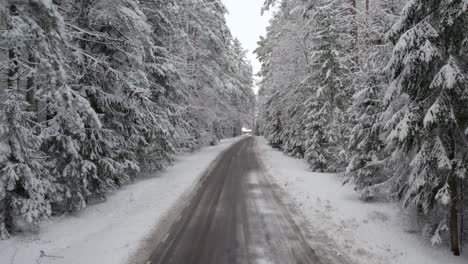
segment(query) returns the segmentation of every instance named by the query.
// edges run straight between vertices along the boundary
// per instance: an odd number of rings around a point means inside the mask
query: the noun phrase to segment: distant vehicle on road
[[[252,136],[252,130],[244,127],[242,127],[242,135],[247,136]]]

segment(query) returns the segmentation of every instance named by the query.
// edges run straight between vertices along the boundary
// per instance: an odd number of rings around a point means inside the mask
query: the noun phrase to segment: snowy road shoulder
[[[133,254],[139,244],[149,233],[162,216],[166,213],[182,194],[190,188],[209,165],[223,151],[239,139],[223,140],[219,145],[212,147],[207,147],[198,152],[179,156],[175,164],[159,175],[138,181],[133,184],[124,187],[108,197],[107,202],[90,206],[77,217],[68,217],[52,218],[48,223],[44,223],[39,234],[25,234],[14,237],[10,240],[0,242],[0,264],[64,263],[69,264],[111,264],[126,263],[129,256]]]
[[[257,137],[257,142],[261,159],[271,174],[275,183],[285,190],[293,202],[295,207],[306,217],[308,229],[312,247],[326,247],[328,251],[335,250],[337,254],[343,255],[353,263],[366,264],[436,264],[445,263],[456,264],[467,263],[467,257],[454,257],[447,248],[433,247],[421,237],[414,233],[395,203],[365,203],[359,200],[358,194],[348,185],[343,186],[337,175],[331,174],[310,172],[305,161],[290,157],[268,146],[264,138]]]

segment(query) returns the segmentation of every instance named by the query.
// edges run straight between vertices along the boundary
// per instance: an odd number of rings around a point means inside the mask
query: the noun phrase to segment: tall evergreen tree
[[[176,149],[194,149],[223,137],[239,134],[241,125],[250,122],[254,103],[251,68],[239,43],[233,39],[224,19],[226,10],[220,1],[176,0],[166,1],[156,0],[36,1],[0,0],[0,25],[7,28],[0,31],[0,82],[7,76],[5,83],[1,82],[0,143],[0,238],[9,238],[8,232],[37,226],[40,220],[50,215],[82,210],[91,200],[104,200],[107,193],[132,180],[144,169],[148,171],[161,170],[170,162]]]
[[[400,199],[405,207],[415,208],[426,224],[422,230],[431,234],[433,243],[444,242],[447,235],[454,253],[459,255],[461,220],[467,159],[466,83],[467,79],[467,1],[409,1],[401,16],[397,15],[404,1],[395,0],[353,1],[304,1],[282,0],[265,38],[260,41],[257,53],[262,63],[262,86],[260,92],[260,127],[268,141],[288,153],[296,155],[295,149],[305,148],[304,156],[315,170],[342,171],[342,164],[348,164],[345,173],[346,181],[352,181],[364,200],[380,197]],[[290,30],[307,39],[308,46],[305,50],[305,61],[299,61],[297,41]],[[300,85],[296,83],[298,71],[289,71],[291,59],[309,72]],[[383,34],[393,25],[387,36],[395,45],[392,56],[390,46],[383,41]],[[293,18],[292,14],[299,11],[305,16],[303,20]],[[266,10],[278,1],[269,0],[264,3]],[[297,42],[283,46],[289,38]],[[296,112],[302,112],[299,120],[295,118]]]
[[[354,78],[352,103],[348,111],[349,120],[352,127],[347,151],[349,162],[345,172],[346,181],[352,181],[360,192],[363,199],[373,199],[377,196],[385,196],[394,191],[394,182],[388,180],[386,165],[389,155],[385,148],[385,138],[381,137],[385,124],[380,122],[385,102],[384,96],[387,84],[387,78],[382,72],[391,55],[391,44],[385,42],[385,34],[394,22],[402,5],[401,1],[366,1],[365,10],[361,10],[358,21],[361,26],[358,33],[360,37],[357,43],[358,68],[353,74]]]
[[[302,101],[313,93],[307,84],[310,71],[310,51],[311,47],[310,42],[311,36],[302,15],[304,6],[299,0],[289,3],[283,3],[275,15],[267,32],[267,36],[259,42],[259,46],[256,51],[258,57],[262,65],[261,75],[263,79],[260,86],[259,99],[264,102],[260,105],[259,118],[260,128],[267,139],[273,146],[280,148],[289,154],[298,157],[303,157],[305,150],[303,132],[305,127],[302,122],[305,109]]]
[[[7,36],[1,40],[7,40],[5,46],[9,47],[9,79],[5,91],[2,116],[3,127],[2,132],[4,143],[7,147],[2,158],[3,165],[2,176],[7,193],[7,213],[11,219],[9,229],[14,230],[17,217],[25,218],[26,222],[34,226],[41,219],[51,214],[50,203],[61,199],[56,193],[57,186],[51,185],[56,180],[46,169],[50,168],[45,156],[41,150],[48,152],[47,145],[44,140],[51,134],[55,123],[61,126],[68,124],[75,124],[78,128],[82,119],[93,119],[96,115],[87,107],[87,102],[71,89],[68,83],[64,57],[67,40],[64,30],[64,23],[54,4],[47,1],[8,1],[6,8],[9,28],[6,32]]]
[[[430,224],[433,224],[433,242],[438,242],[442,231],[448,227],[452,250],[455,255],[460,255],[460,226],[459,217],[460,213],[462,184],[465,180],[468,149],[467,139],[463,130],[466,126],[467,85],[466,54],[462,53],[462,47],[468,33],[468,15],[465,10],[466,6],[463,1],[410,1],[405,8],[402,17],[387,35],[395,44],[393,56],[388,65],[388,70],[393,81],[388,91],[392,96],[392,101],[400,101],[398,110],[393,108],[394,104],[390,104],[387,110],[393,113],[389,126],[391,130],[389,137],[395,150],[404,150],[411,159],[411,171],[409,177],[402,183],[401,190],[403,202],[406,206],[414,204],[423,213],[430,216]]]
[[[348,31],[346,20],[342,20],[349,10],[346,4],[335,0],[318,2],[308,7],[309,24],[313,27],[313,45],[311,57],[313,57],[311,64],[312,69],[310,79],[311,88],[315,93],[306,106],[307,112],[304,122],[309,125],[305,132],[308,139],[306,149],[306,158],[311,164],[313,169],[324,171],[335,171],[342,166],[339,155],[344,149],[346,138],[345,115],[348,105],[349,96],[346,87],[350,86],[349,77],[349,64],[347,56],[342,56],[347,53],[353,54],[346,49],[351,49],[351,40],[354,36],[343,34]]]
[[[103,128],[87,127],[86,131],[76,143],[80,145],[77,152],[83,159],[80,165],[67,169],[68,173],[78,174],[71,179],[83,178],[83,189],[72,196],[75,201],[69,206],[72,211],[79,210],[85,204],[88,197],[103,198],[106,193],[129,181],[140,168],[140,160],[136,153],[145,153],[160,165],[168,161],[172,148],[168,141],[171,125],[166,121],[166,117],[155,102],[164,91],[158,80],[162,74],[158,67],[154,44],[151,38],[151,26],[146,22],[146,17],[135,1],[112,1],[78,1],[70,5],[65,15],[72,19],[68,25],[72,35],[75,62],[73,69],[79,78],[74,89],[88,99],[94,111],[99,115]],[[154,150],[155,141],[159,141],[162,151]],[[64,177],[65,185],[74,185]],[[79,167],[86,166],[86,175]]]
[[[44,154],[40,151],[41,139],[38,135],[37,125],[35,115],[30,109],[30,105],[26,100],[26,87],[21,86],[22,77],[20,72],[30,68],[22,65],[21,51],[28,48],[25,44],[25,38],[36,31],[27,24],[35,21],[29,18],[21,4],[9,1],[4,7],[2,15],[6,17],[6,24],[8,31],[1,35],[1,46],[8,47],[8,58],[6,87],[1,93],[2,102],[0,112],[0,235],[0,239],[9,238],[9,230],[15,230],[25,224],[34,228],[40,220],[50,215],[50,202],[46,197],[51,190],[51,183],[43,166]],[[22,30],[13,31],[14,25],[22,24]]]

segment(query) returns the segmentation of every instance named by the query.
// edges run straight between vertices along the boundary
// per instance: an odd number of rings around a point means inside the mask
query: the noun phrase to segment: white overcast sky
[[[237,37],[241,42],[244,48],[248,50],[248,58],[252,63],[254,74],[256,74],[261,68],[260,64],[253,53],[257,46],[257,42],[261,36],[266,35],[266,27],[268,26],[271,15],[270,13],[265,13],[262,17],[261,10],[264,0],[222,0],[227,8],[229,13],[226,17],[228,25],[229,26],[234,37]]]

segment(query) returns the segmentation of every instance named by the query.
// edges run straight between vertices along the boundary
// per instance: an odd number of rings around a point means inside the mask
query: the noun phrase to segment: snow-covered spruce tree
[[[47,195],[50,191],[51,183],[43,166],[44,154],[40,151],[41,139],[38,135],[35,113],[31,111],[31,105],[26,101],[27,88],[32,88],[24,85],[25,77],[21,75],[23,71],[31,71],[30,65],[23,65],[22,60],[26,58],[20,53],[27,48],[25,40],[40,29],[21,4],[14,1],[9,1],[0,5],[0,14],[4,16],[6,29],[0,36],[0,47],[7,49],[7,64],[2,65],[2,72],[6,71],[7,80],[0,94],[1,101],[0,107],[0,239],[9,239],[9,232],[22,228],[26,225],[35,229],[38,221],[50,215],[50,205]]]
[[[308,26],[302,16],[304,7],[300,1],[292,3],[292,5],[288,8],[290,13],[285,15],[284,19],[288,19],[284,22],[284,27],[279,27],[284,33],[278,41],[279,50],[275,47],[278,55],[283,56],[290,53],[288,60],[283,57],[283,60],[288,62],[288,67],[283,70],[288,73],[289,77],[284,80],[284,83],[277,83],[282,86],[274,86],[272,87],[279,90],[278,96],[279,106],[282,110],[282,121],[284,125],[280,133],[282,144],[281,148],[287,153],[292,156],[302,158],[304,157],[306,148],[305,127],[303,120],[306,107],[303,103],[305,99],[310,98],[313,92],[310,88],[309,84],[311,71],[311,58],[310,54],[311,46],[311,36]],[[276,63],[275,67],[282,67],[280,62],[281,58],[279,57],[275,59]],[[270,81],[277,82],[281,75],[278,75]],[[279,74],[281,70],[277,69],[274,74]]]
[[[158,106],[165,110],[165,115],[170,123],[174,128],[170,130],[171,138],[171,143],[174,148],[193,150],[199,147],[201,143],[200,137],[194,121],[189,118],[190,114],[190,98],[193,91],[190,86],[192,79],[189,75],[190,71],[188,68],[189,61],[187,61],[188,54],[195,52],[195,48],[192,43],[193,39],[189,38],[187,31],[190,31],[189,22],[189,16],[193,16],[195,5],[190,1],[173,0],[169,1],[157,0],[146,0],[140,1],[142,10],[145,14],[148,22],[151,26],[153,31],[152,33],[153,41],[156,46],[154,54],[158,65],[152,75],[159,84]],[[147,164],[154,162],[148,160]]]
[[[189,134],[196,140],[195,145],[214,144],[217,140],[218,134],[216,129],[219,123],[218,106],[222,100],[218,97],[217,90],[222,84],[216,70],[217,62],[213,57],[220,57],[220,53],[223,49],[224,43],[220,38],[220,34],[223,26],[218,12],[212,9],[216,7],[207,1],[189,1],[183,5],[185,13],[183,17],[182,26],[187,28],[185,31],[187,45],[181,45],[180,47],[185,64],[182,81],[187,85],[187,106],[184,113],[183,118],[187,123],[189,127],[193,128]],[[213,18],[218,26],[214,28],[209,23]],[[222,14],[226,11],[221,10]]]
[[[203,27],[214,33],[206,35],[202,35],[202,48],[206,50],[199,50],[199,60],[198,65],[210,65],[202,69],[211,80],[205,79],[203,75],[198,78],[201,81],[208,81],[211,85],[211,89],[206,91],[206,97],[209,98],[215,95],[214,102],[219,101],[209,108],[216,110],[217,123],[221,124],[218,137],[227,137],[240,135],[241,131],[240,126],[250,126],[255,102],[255,96],[252,89],[252,69],[250,64],[246,58],[246,51],[244,51],[237,40],[233,38],[226,23],[225,18],[226,9],[220,1],[207,1],[205,11],[207,14],[200,13],[200,17],[209,18],[210,16],[214,17],[203,23]],[[218,25],[222,25],[220,29]],[[206,102],[202,104],[206,106]]]
[[[40,219],[47,217],[51,212],[49,203],[61,199],[56,194],[55,180],[46,169],[50,168],[53,164],[46,162],[46,157],[40,150],[48,151],[48,145],[42,140],[52,134],[57,135],[57,130],[52,129],[54,121],[58,121],[60,126],[94,116],[86,106],[86,101],[69,88],[64,62],[66,43],[66,35],[64,31],[63,21],[55,6],[49,1],[8,1],[2,9],[7,11],[8,23],[7,37],[1,39],[7,41],[6,45],[9,51],[9,80],[5,90],[2,113],[2,139],[5,152],[2,153],[2,179],[7,192],[7,216],[12,218],[8,221],[14,225],[20,217],[34,227]],[[71,109],[70,106],[76,106],[78,109]],[[70,135],[60,134],[62,138]],[[10,225],[11,229],[18,227]],[[65,117],[72,117],[76,119],[69,119]]]
[[[195,48],[188,33],[191,29],[190,23],[193,23],[190,17],[193,17],[195,10],[193,1],[171,0],[172,1],[152,0],[141,1],[142,5],[142,9],[145,13],[150,24],[153,28],[154,42],[159,47],[157,51],[159,59],[162,65],[160,73],[162,73],[160,80],[164,81],[167,93],[163,96],[158,98],[168,101],[166,108],[168,109],[170,121],[174,126],[174,147],[182,149],[193,150],[199,147],[204,141],[197,128],[198,121],[191,118],[190,104],[191,94],[194,92],[191,85],[194,78],[189,63],[191,62],[188,58],[195,52]],[[177,87],[177,89],[170,89],[170,87]]]
[[[467,2],[462,0],[444,1],[429,1],[415,0],[408,3],[401,18],[388,33],[388,38],[396,44],[387,69],[391,75],[392,83],[387,92],[387,96],[391,99],[388,105],[387,114],[392,117],[387,121],[390,132],[388,136],[389,144],[395,152],[404,151],[411,160],[411,171],[409,177],[400,179],[400,195],[405,206],[415,205],[421,213],[428,217],[425,230],[431,232],[433,244],[442,242],[443,232],[448,230],[452,250],[455,255],[460,255],[460,212],[463,202],[461,194],[466,177],[468,148],[467,137],[464,130],[467,126],[467,80],[466,55],[462,49],[468,33],[468,21]]]
[[[177,132],[181,139],[181,143],[192,149],[207,143],[215,143],[220,138],[240,133],[239,119],[242,124],[244,115],[238,109],[246,109],[251,107],[248,102],[253,102],[254,96],[250,88],[246,87],[242,76],[251,75],[250,65],[239,60],[243,55],[236,51],[235,43],[226,25],[224,18],[225,8],[219,1],[184,1],[176,0],[166,6],[169,8],[168,16],[175,34],[166,35],[165,40],[171,54],[176,54],[174,61],[180,78],[176,82],[176,86],[180,87],[183,100],[182,109],[179,110],[180,117],[177,127]],[[244,100],[246,95],[250,100]],[[245,106],[239,106],[246,102]]]
[[[263,79],[260,87],[259,96],[262,103],[259,108],[259,121],[260,129],[270,144],[281,149],[290,155],[302,158],[304,154],[304,129],[302,121],[304,112],[303,101],[311,95],[310,89],[305,85],[310,71],[309,59],[310,37],[306,22],[302,16],[304,6],[301,1],[282,2],[268,29],[266,38],[262,38],[256,51],[258,57],[262,64],[262,69],[260,73]]]
[[[315,3],[308,7],[308,23],[313,29],[311,33],[314,36],[312,40],[314,42],[311,54],[312,60],[311,65],[310,86],[314,93],[312,97],[306,102],[306,114],[304,118],[306,142],[305,158],[311,165],[313,169],[321,171],[335,171],[344,165],[341,155],[344,151],[347,137],[346,118],[345,112],[349,105],[349,95],[352,91],[347,90],[350,85],[349,77],[351,72],[351,61],[354,57],[354,32],[348,28],[350,19],[347,15],[350,10],[346,3],[335,0],[326,0]]]
[[[253,97],[253,93],[243,87],[243,84],[238,82],[239,78],[233,70],[237,68],[235,64],[240,63],[241,54],[236,54],[234,41],[228,29],[224,18],[226,10],[223,4],[218,0],[208,0],[195,3],[199,12],[195,13],[194,22],[191,34],[194,40],[193,44],[195,48],[195,57],[188,60],[193,60],[192,64],[195,69],[195,79],[193,84],[200,89],[194,97],[194,106],[206,106],[198,109],[200,114],[207,117],[207,120],[211,120],[211,124],[207,122],[208,131],[214,131],[213,135],[216,140],[221,137],[239,135],[242,122],[242,118],[236,107],[240,102],[240,96],[246,93],[241,90],[250,92],[248,96]],[[219,124],[223,124],[221,128]]]
[[[252,70],[239,43],[232,38],[224,20],[225,9],[219,1],[152,0],[88,1],[27,1],[10,0],[0,2],[2,32],[0,42],[1,78],[4,89],[0,90],[2,111],[0,115],[2,142],[0,165],[2,175],[0,187],[0,234],[4,239],[20,220],[33,226],[52,212],[57,213],[78,211],[86,205],[89,199],[104,198],[106,193],[129,181],[141,167],[151,170],[160,169],[170,160],[175,147],[193,149],[216,138],[238,134],[240,125],[251,121],[254,99],[252,89]],[[204,114],[193,113],[199,110]]]
[[[387,83],[387,79],[382,72],[391,55],[391,45],[385,44],[384,35],[398,18],[398,10],[404,5],[399,1],[376,0],[372,1],[367,0],[363,10],[358,9],[358,37],[356,49],[357,68],[352,74],[354,81],[352,104],[347,111],[349,122],[352,127],[347,154],[349,161],[344,175],[346,181],[352,181],[356,186],[356,190],[360,191],[363,199],[373,199],[376,194],[386,196],[391,191],[389,187],[391,182],[386,182],[388,177],[385,168],[388,154],[385,150],[385,141],[380,135],[384,124],[379,122],[381,114],[384,109],[384,94]]]
[[[73,61],[72,68],[78,78],[75,89],[88,99],[93,109],[100,117],[102,128],[87,128],[84,136],[80,138],[78,154],[82,156],[88,164],[87,175],[82,176],[82,188],[70,196],[73,201],[66,206],[72,211],[80,210],[89,197],[103,199],[105,193],[129,181],[140,168],[141,157],[150,157],[154,159],[155,168],[159,168],[169,160],[172,149],[169,141],[171,126],[165,113],[157,103],[161,95],[165,93],[161,76],[165,73],[160,70],[159,58],[155,52],[157,48],[152,41],[152,29],[136,1],[103,1],[77,1],[63,4],[69,22],[67,26],[72,36]],[[65,172],[79,174],[80,170],[73,169]],[[71,187],[67,177],[63,177],[66,186]],[[138,157],[137,153],[144,154]]]
[[[40,150],[41,139],[37,134],[35,119],[35,114],[28,109],[29,105],[25,97],[25,91],[20,89],[18,71],[13,60],[9,62],[12,67],[6,89],[2,93],[2,100],[0,115],[0,145],[2,149],[0,157],[0,204],[0,239],[9,238],[7,229],[11,231],[17,229],[25,228],[24,223],[36,230],[39,221],[50,215],[50,201],[48,197],[51,191],[51,183],[46,170],[43,165],[44,155]],[[14,61],[17,58],[11,57]]]
[[[146,0],[140,2],[141,9],[145,15],[152,32],[151,36],[152,46],[147,47],[145,58],[145,72],[147,72],[151,88],[151,111],[154,124],[150,126],[151,129],[147,135],[147,140],[148,144],[139,154],[138,159],[145,170],[161,170],[166,166],[167,162],[172,160],[172,155],[175,149],[181,146],[184,140],[177,131],[177,128],[180,124],[180,113],[183,109],[183,101],[184,97],[182,87],[177,87],[177,83],[180,79],[180,73],[176,66],[178,62],[177,55],[170,52],[169,48],[170,42],[165,38],[171,38],[183,33],[177,29],[176,22],[172,21],[174,13],[175,1]]]
[[[335,171],[345,166],[345,157],[346,143],[350,132],[348,123],[349,118],[347,110],[350,105],[350,97],[354,91],[352,81],[356,69],[355,34],[356,16],[352,1],[291,1],[281,1],[279,9],[268,30],[267,37],[261,41],[257,53],[262,63],[262,80],[260,94],[262,103],[259,113],[261,131],[271,144],[296,157],[306,157],[314,170]],[[270,0],[266,7],[275,2]]]
[[[305,144],[306,148],[305,157],[314,171],[327,171],[329,163],[333,162],[334,156],[329,147],[330,145],[330,139],[328,134],[324,128],[329,124],[330,118],[329,120],[330,115],[329,111],[330,105],[326,103],[322,104],[315,98],[305,102],[305,107],[309,110],[305,117],[304,122],[306,130],[305,134],[306,140]]]
[[[252,127],[254,114],[253,112],[255,108],[255,97],[252,90],[253,84],[253,70],[251,65],[247,58],[247,51],[243,49],[241,42],[237,39],[233,39],[229,47],[230,52],[229,57],[232,58],[228,60],[229,64],[227,66],[229,70],[228,72],[230,76],[230,85],[228,85],[231,99],[231,103],[234,111],[238,112],[237,122],[239,125]]]
[[[36,114],[34,121],[40,124],[41,128],[42,149],[47,155],[46,162],[42,163],[48,168],[47,174],[53,178],[55,192],[47,195],[55,203],[69,197],[70,191],[59,192],[65,186],[54,184],[62,178],[73,181],[69,186],[79,189],[82,185],[78,177],[74,178],[70,172],[72,167],[76,168],[77,174],[85,174],[93,168],[77,154],[81,146],[76,143],[83,138],[85,127],[100,127],[99,121],[86,99],[73,89],[73,79],[69,74],[67,64],[68,40],[64,22],[55,5],[50,1],[17,1],[17,6],[25,25],[14,25],[15,30],[21,29],[22,42],[24,46],[18,52],[26,61],[30,71],[26,84],[26,94],[28,102]],[[65,166],[62,171],[56,171],[61,165]],[[59,144],[61,148],[59,152],[54,152]],[[65,164],[64,159],[68,159]]]
[[[314,169],[334,171],[344,169],[348,163],[349,176],[354,179],[361,172],[363,183],[367,181],[366,177],[372,173],[366,166],[373,154],[366,152],[364,148],[376,147],[374,154],[382,147],[378,127],[372,128],[382,109],[380,98],[382,88],[386,80],[381,73],[384,63],[390,52],[388,45],[383,45],[382,36],[396,17],[392,8],[399,5],[393,1],[289,1],[281,1],[277,14],[272,21],[265,39],[260,40],[257,53],[262,64],[262,80],[260,94],[259,121],[262,132],[271,144],[292,155],[299,157],[306,156]],[[267,1],[264,6],[268,7],[276,1]],[[353,141],[348,143],[348,137]]]

